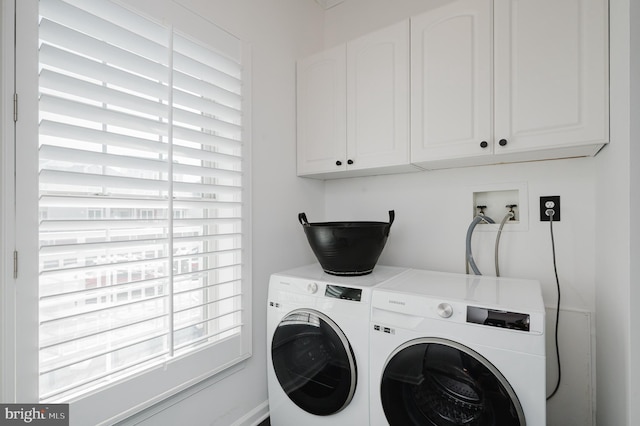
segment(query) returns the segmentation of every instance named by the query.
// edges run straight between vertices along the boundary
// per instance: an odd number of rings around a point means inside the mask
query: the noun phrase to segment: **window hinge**
[[[13,278],[16,279],[18,278],[18,251],[15,251],[14,249],[13,258]]]
[[[18,120],[18,94],[16,93],[14,93],[13,100],[13,109],[14,107],[13,118],[14,122],[17,122]]]

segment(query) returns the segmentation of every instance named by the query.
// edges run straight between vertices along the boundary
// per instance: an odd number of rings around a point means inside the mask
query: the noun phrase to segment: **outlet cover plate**
[[[557,222],[561,220],[560,200],[560,196],[540,196],[540,221],[550,221],[550,217],[546,213],[547,209],[552,208],[554,211],[553,222]],[[552,207],[549,206],[548,203],[552,203]]]

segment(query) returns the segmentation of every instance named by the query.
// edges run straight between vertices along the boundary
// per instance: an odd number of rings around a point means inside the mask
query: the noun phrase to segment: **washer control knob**
[[[314,294],[318,291],[318,287],[317,283],[313,282],[310,282],[307,286],[307,291],[312,294]]]
[[[447,318],[451,317],[453,313],[453,309],[451,305],[447,303],[440,303],[437,307],[437,312],[439,316],[443,318]]]

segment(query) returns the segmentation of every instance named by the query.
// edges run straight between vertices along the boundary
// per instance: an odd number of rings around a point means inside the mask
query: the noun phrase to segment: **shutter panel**
[[[198,42],[107,1],[40,0],[40,124],[39,128],[40,198],[40,391],[42,400],[60,400],[115,381],[242,332],[243,318],[243,181],[242,64]]]

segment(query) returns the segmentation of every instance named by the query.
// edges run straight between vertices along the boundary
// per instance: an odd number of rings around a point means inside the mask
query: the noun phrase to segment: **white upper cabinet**
[[[347,44],[347,158],[348,166],[353,169],[368,169],[398,165],[399,166],[410,164],[409,133],[409,22],[405,21],[395,25],[357,39]]]
[[[346,170],[345,148],[346,144],[346,51],[345,44],[298,61],[297,66],[297,165],[298,175],[312,174]]]
[[[594,155],[608,140],[608,8],[606,0],[460,0],[415,18],[411,20],[412,112],[412,161],[426,168],[433,168]]]
[[[411,83],[412,87],[411,108],[411,124],[412,160],[416,162],[446,160],[463,157],[489,155],[493,154],[492,133],[492,29],[491,0],[460,0],[411,19]]]
[[[594,155],[609,139],[608,66],[608,4],[606,0],[495,0],[494,24],[495,38],[495,139],[507,139],[506,145],[496,147],[496,154],[505,155],[522,151],[551,149],[559,150],[577,147],[576,152]]]
[[[298,175],[322,178],[328,178],[399,172],[417,168],[410,163],[409,120],[409,22],[405,21],[354,40],[346,44],[299,61],[297,66],[298,92]]]

